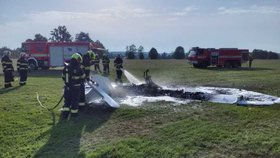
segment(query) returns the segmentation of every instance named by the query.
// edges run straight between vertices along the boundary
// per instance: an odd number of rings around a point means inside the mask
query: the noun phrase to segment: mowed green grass
[[[39,106],[36,99],[36,92],[40,93],[40,99],[45,106],[51,107],[55,105],[61,97],[63,84],[60,70],[52,70],[48,71],[34,72],[29,75],[27,86],[17,87],[18,81],[14,84],[14,88],[8,89],[0,89],[0,157],[111,157],[210,157],[280,157],[280,105],[266,106],[241,106],[203,102],[194,102],[184,105],[174,106],[169,102],[147,103],[140,107],[131,107],[124,105],[113,112],[103,108],[92,108],[85,111],[77,118],[66,121],[59,118],[60,114],[59,109],[62,104],[51,113]],[[155,82],[164,85],[182,85],[195,86],[199,85],[242,88],[256,91],[280,97],[280,60],[254,60],[252,70],[246,68],[247,64],[242,69],[221,69],[217,68],[199,69],[194,69],[183,60],[125,60],[124,68],[142,80],[144,69],[150,69],[150,74]],[[110,79],[115,79],[114,69],[111,69]],[[3,81],[3,76],[0,76],[0,80]],[[4,83],[0,82],[2,88]]]

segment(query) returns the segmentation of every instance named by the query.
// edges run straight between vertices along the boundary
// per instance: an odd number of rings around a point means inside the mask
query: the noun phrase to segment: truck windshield
[[[196,51],[192,50],[189,52],[189,53],[188,57],[192,57],[196,56]]]

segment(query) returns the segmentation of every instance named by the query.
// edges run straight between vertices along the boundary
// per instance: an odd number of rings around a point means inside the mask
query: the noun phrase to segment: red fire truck
[[[193,47],[189,52],[188,58],[188,62],[194,66],[194,67],[201,68],[205,68],[208,66],[227,67],[227,68],[236,67],[240,67],[242,63],[244,63],[248,61],[249,57],[249,50],[247,49],[227,48],[222,48],[218,49],[212,48],[205,48]]]
[[[64,62],[64,61],[69,60],[72,54],[78,52],[83,54],[87,51],[89,47],[93,49],[92,47],[99,49],[98,46],[88,42],[36,42],[32,41],[30,42],[26,42],[22,43],[22,47],[24,51],[28,54],[28,61],[30,69],[36,69],[38,68],[47,69],[50,67],[54,67],[63,66]]]

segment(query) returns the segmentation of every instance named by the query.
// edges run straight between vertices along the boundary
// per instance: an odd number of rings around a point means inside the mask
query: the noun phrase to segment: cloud
[[[170,13],[171,16],[178,16],[178,17],[182,16],[186,16],[188,13],[198,10],[198,7],[194,6],[187,6],[181,11]],[[173,19],[173,18],[174,17],[170,18]]]
[[[15,48],[20,46],[21,42],[29,38],[33,38],[36,33],[40,33],[46,37],[50,37],[50,31],[60,25],[65,25],[72,36],[81,31],[89,33],[93,40],[99,39],[105,46],[111,50],[124,50],[126,45],[133,43],[142,45],[147,49],[151,47],[155,47],[159,50],[173,50],[176,46],[181,45],[187,47],[199,45],[197,46],[214,47],[237,46],[247,47],[248,41],[252,41],[252,49],[256,45],[261,48],[270,49],[264,45],[263,39],[266,38],[268,43],[272,45],[271,48],[279,50],[277,43],[279,40],[277,28],[279,28],[279,21],[276,20],[279,12],[277,7],[252,6],[247,8],[231,8],[221,7],[217,10],[222,14],[234,14],[231,18],[217,14],[209,14],[209,10],[199,8],[195,6],[187,6],[174,10],[166,8],[158,10],[154,9],[149,10],[149,7],[144,7],[138,6],[134,7],[120,6],[114,6],[109,8],[86,11],[60,11],[56,10],[37,12],[30,12],[19,16],[17,20],[13,19],[0,23],[0,34],[7,38],[0,39],[0,46],[6,46]],[[261,13],[251,18],[252,13],[256,12]],[[249,16],[239,16],[239,14],[246,14]],[[257,18],[261,16],[266,18]]]
[[[111,17],[124,19],[128,18],[145,17],[150,17],[160,15],[157,13],[153,12],[150,10],[145,9],[141,8],[130,8],[117,7],[113,8],[109,8],[100,10],[97,14],[106,14],[111,16]]]
[[[252,14],[256,13],[261,14],[280,14],[280,7],[272,6],[260,6],[254,5],[247,8],[231,8],[221,7],[217,9],[220,14],[248,14],[248,13]]]

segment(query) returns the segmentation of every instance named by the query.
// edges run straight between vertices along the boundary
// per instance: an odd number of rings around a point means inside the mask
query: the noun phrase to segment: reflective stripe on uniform
[[[5,85],[7,85],[11,84],[11,82],[5,82]]]
[[[72,79],[80,79],[80,76],[72,76]]]
[[[84,102],[80,102],[79,105],[80,106],[85,106],[85,103]]]
[[[81,79],[85,78],[85,74],[84,74],[80,76],[72,76],[72,79],[78,80],[76,79]]]
[[[71,113],[78,113],[78,109],[71,109]]]
[[[63,106],[62,111],[70,111],[70,108],[68,107],[64,107]]]
[[[8,64],[12,65],[12,62],[7,62],[3,61],[2,64]]]
[[[85,67],[85,70],[90,70],[90,67]]]
[[[66,77],[65,75],[66,81],[64,82],[68,83],[69,82],[69,78],[68,75],[70,74],[66,73]]]
[[[86,77],[84,73],[81,77],[81,79],[84,79]]]
[[[17,62],[17,65],[20,66],[28,66],[28,63],[25,63]]]
[[[82,84],[75,84],[72,86],[80,86]]]

